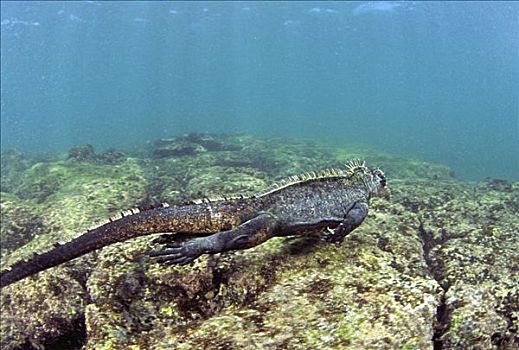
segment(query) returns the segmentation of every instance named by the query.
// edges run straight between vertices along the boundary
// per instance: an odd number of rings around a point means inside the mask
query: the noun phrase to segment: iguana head
[[[382,170],[378,168],[371,169],[371,176],[368,182],[367,186],[370,190],[370,192],[373,196],[382,197],[389,200],[390,195],[390,191],[387,187],[386,177]]]
[[[368,191],[371,196],[382,197],[388,199],[390,194],[389,190],[387,186],[385,174],[378,168],[369,169],[365,164],[365,162],[356,160],[357,161],[352,161],[346,164],[347,172],[354,176],[358,176],[360,180]]]

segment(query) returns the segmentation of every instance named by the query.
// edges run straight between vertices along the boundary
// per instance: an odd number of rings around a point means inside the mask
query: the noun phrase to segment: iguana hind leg
[[[277,220],[274,215],[267,213],[263,213],[231,230],[224,231],[205,237],[196,238],[185,242],[177,243],[165,243],[166,249],[150,253],[151,256],[156,257],[159,263],[184,265],[193,261],[203,254],[214,254],[226,251],[251,248],[264,242],[270,238],[276,235]]]

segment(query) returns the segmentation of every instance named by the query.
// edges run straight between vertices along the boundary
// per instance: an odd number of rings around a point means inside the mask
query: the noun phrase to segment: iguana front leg
[[[327,229],[322,236],[322,240],[326,241],[340,244],[348,234],[361,224],[367,215],[368,211],[368,204],[364,202],[356,202],[348,211],[344,217],[344,219],[338,226],[333,229]]]
[[[159,257],[157,261],[160,263],[184,265],[191,262],[203,254],[214,254],[227,251],[251,248],[264,242],[275,235],[277,231],[278,222],[275,216],[269,213],[263,213],[231,230],[224,231],[205,237],[196,238],[182,243],[165,243],[166,249],[149,254],[154,257]]]

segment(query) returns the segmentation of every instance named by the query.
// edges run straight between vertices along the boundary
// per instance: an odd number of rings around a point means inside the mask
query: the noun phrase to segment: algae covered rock
[[[142,159],[121,158],[115,163],[72,159],[66,161],[42,162],[24,168],[10,194],[2,194],[2,240],[8,247],[2,257],[2,267],[36,252],[48,250],[54,242],[70,239],[109,214],[142,203],[203,197],[257,193],[284,176],[340,165],[349,159],[360,158],[387,171],[392,200],[373,199],[367,220],[338,246],[310,238],[276,238],[252,249],[201,258],[191,266],[161,266],[148,256],[151,236],[109,246],[100,251],[13,284],[1,291],[2,318],[0,328],[3,348],[44,347],[67,343],[66,348],[105,349],[466,349],[518,349],[519,288],[518,237],[519,184],[493,179],[475,184],[457,181],[449,167],[358,149],[331,148],[305,142],[260,139],[244,135],[221,136],[189,133],[164,143],[167,147],[190,143],[195,152]]]
[[[96,155],[96,162],[100,164],[119,164],[125,161],[127,158],[126,154],[124,152],[111,148],[101,153]]]
[[[188,195],[192,198],[217,196],[223,194],[239,194],[250,195],[258,193],[267,187],[266,176],[260,172],[251,169],[243,170],[230,168],[217,166],[197,170],[193,169],[190,179],[186,185],[185,190]]]
[[[217,137],[213,135],[202,133],[190,133],[176,139],[180,139],[198,144],[202,146],[207,150],[211,152],[226,151],[238,151],[242,149],[242,148],[238,143],[230,142],[229,138],[221,137]]]
[[[154,144],[154,148],[152,152],[154,158],[178,157],[189,156],[195,156],[205,152],[234,151],[239,151],[241,148],[240,144],[229,142],[224,138],[218,138],[208,134],[198,133],[190,133],[188,134],[171,139],[163,139],[157,140]]]
[[[94,162],[100,164],[116,164],[120,163],[124,160],[125,156],[123,152],[113,149],[109,149],[104,152],[98,155],[94,150],[93,146],[89,144],[84,144],[72,147],[68,152],[68,159],[77,161],[82,162]]]
[[[322,348],[334,349],[431,348],[439,286],[427,274],[427,267],[423,260],[422,244],[412,226],[402,227],[405,222],[414,222],[412,217],[407,217],[403,223],[394,215],[382,212],[371,218],[371,222],[349,236],[342,246],[321,243],[313,239],[275,239],[249,250],[223,255],[219,258],[204,257],[192,267],[176,267],[166,268],[138,258],[132,250],[123,254],[113,253],[115,246],[103,251],[100,262],[105,266],[88,280],[94,303],[87,308],[86,319],[89,330],[89,348],[129,347],[167,349],[191,349],[195,348],[218,349],[249,349],[252,343],[258,349],[281,348],[293,349]],[[132,327],[128,329],[128,319]]]
[[[372,205],[372,212],[364,224],[350,235],[340,247],[303,239],[275,239],[250,250],[227,254],[215,259],[203,258],[191,268],[179,267],[166,268],[129,258],[140,272],[137,289],[127,273],[123,284],[132,286],[122,302],[120,298],[111,298],[116,292],[103,292],[96,302],[87,309],[86,324],[105,324],[101,329],[113,329],[109,336],[93,332],[88,344],[93,348],[124,347],[235,349],[249,349],[252,343],[258,349],[280,348],[293,349],[321,348],[328,349],[402,349],[514,348],[517,344],[517,262],[514,258],[517,247],[517,224],[514,212],[517,199],[517,185],[511,185],[508,193],[496,192],[485,184],[477,186],[455,181],[436,181],[422,180],[396,181],[393,185],[393,202],[375,201]],[[119,315],[135,308],[139,310],[138,326],[128,333],[124,324],[129,315]],[[97,291],[115,282],[91,278],[91,288]],[[120,263],[106,263],[102,273],[112,275],[110,266],[124,266]],[[489,223],[494,231],[489,233]]]
[[[21,259],[27,258],[34,253],[40,253],[51,249],[54,243],[66,241],[79,234],[98,220],[107,217],[111,212],[132,207],[145,196],[146,182],[137,163],[130,161],[115,166],[97,165],[69,161],[61,162],[40,163],[26,173],[18,190],[32,200],[40,202],[40,206],[35,206],[36,217],[45,217],[45,224],[40,231],[33,231],[33,227],[38,221],[17,221],[20,232],[30,232],[25,239],[27,243],[18,249],[2,256],[2,269]],[[89,298],[85,285],[90,270],[92,257],[86,256],[72,262],[40,273],[3,289],[1,293],[1,310],[8,310],[8,317],[1,317],[0,328],[2,343],[7,348],[14,348],[26,343],[36,347],[41,347],[74,333],[84,325],[84,308]],[[43,196],[27,189],[36,186],[44,186],[46,179],[52,184],[52,189]],[[15,210],[9,210],[2,217],[2,229],[10,229],[9,223],[16,214]],[[30,203],[28,200],[17,204],[16,210],[21,211],[24,207],[20,203]],[[3,199],[3,205],[8,205],[15,197]]]
[[[153,151],[153,155],[155,158],[176,157],[189,156],[193,156],[207,151],[204,147],[198,144],[191,142],[187,141],[169,140],[161,140],[155,144],[155,148]]]
[[[519,283],[519,261],[516,256],[519,249],[519,222],[516,205],[519,198],[519,184],[515,183],[505,187],[505,191],[497,191],[489,183],[471,184],[450,181],[432,185],[428,183],[421,184],[409,183],[401,188],[407,190],[394,192],[400,202],[411,210],[419,214],[421,224],[419,230],[426,247],[426,257],[431,273],[442,287],[442,302],[438,314],[438,321],[434,342],[445,349],[473,348],[490,349],[519,347],[519,314],[515,310],[519,310],[517,291]]]
[[[53,272],[53,278],[39,277],[37,281],[30,279],[22,280],[15,286],[5,288],[8,290],[2,292],[0,299],[0,307],[2,311],[2,317],[0,321],[1,349],[37,348],[44,348],[49,344],[68,336],[78,337],[74,343],[76,347],[84,341],[84,333],[82,326],[84,319],[84,309],[87,293],[81,284],[69,275],[64,268],[58,267]]]
[[[0,195],[0,247],[3,255],[20,247],[32,240],[37,235],[47,231],[48,229],[44,218],[40,216],[41,210],[36,203],[29,201],[25,201],[11,194],[2,192]]]
[[[161,157],[150,160],[144,160],[145,164],[143,166],[150,184],[147,201],[152,202],[168,201],[175,202],[180,200],[193,199],[201,197],[228,194],[253,194],[267,187],[269,175],[261,170],[254,167],[248,158],[240,151],[232,151],[233,148],[241,149],[241,139],[226,137],[217,151],[205,151],[195,154],[187,154],[180,157]],[[187,140],[199,140],[200,136],[195,136],[191,134],[177,139],[159,141],[164,143],[192,142]],[[204,144],[209,142],[204,135]]]
[[[79,161],[94,161],[96,157],[96,155],[93,146],[89,144],[84,144],[82,145],[78,145],[71,148],[68,152],[68,157],[69,159],[73,159]]]
[[[446,332],[442,339],[446,348],[508,348],[519,347],[519,301],[517,294],[519,283],[519,260],[516,255],[519,250],[519,219],[516,208],[512,205],[504,204],[516,202],[519,197],[519,184],[512,184],[507,192],[496,191],[483,184],[476,187],[472,195],[460,196],[454,200],[456,203],[455,210],[449,213],[438,213],[434,219],[441,219],[445,221],[443,236],[445,242],[433,252],[437,260],[443,260],[443,280],[446,286],[445,302],[450,319]],[[467,204],[472,196],[472,206]]]

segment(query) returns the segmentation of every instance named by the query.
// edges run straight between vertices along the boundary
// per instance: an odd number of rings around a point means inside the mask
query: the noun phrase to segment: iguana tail
[[[122,242],[137,237],[160,232],[188,232],[205,234],[219,231],[229,226],[233,226],[239,223],[239,219],[231,215],[213,215],[218,212],[216,208],[206,204],[194,204],[170,207],[166,203],[159,208],[142,211],[136,209],[122,214],[118,219],[111,219],[106,223],[86,232],[68,243],[55,245],[53,249],[42,254],[35,254],[27,260],[20,261],[0,272],[0,289],[31,275],[69,261],[93,251],[117,242]]]

